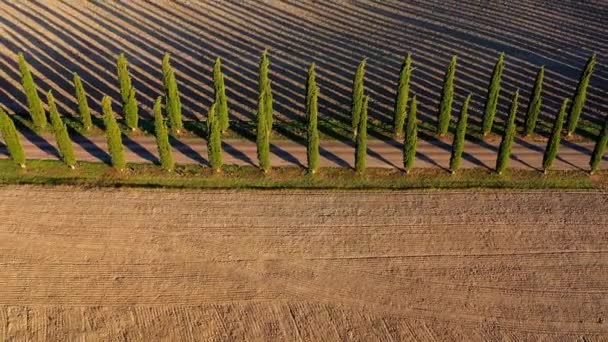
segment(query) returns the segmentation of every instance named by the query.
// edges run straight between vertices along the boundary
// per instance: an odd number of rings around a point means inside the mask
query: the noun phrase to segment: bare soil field
[[[512,92],[519,87],[522,92],[522,112],[525,107],[539,66],[546,65],[542,119],[554,118],[563,98],[572,96],[582,67],[592,52],[598,53],[598,65],[592,79],[583,119],[599,122],[608,110],[606,95],[608,44],[608,12],[604,1],[444,1],[264,1],[72,1],[41,0],[37,1],[0,1],[0,103],[17,112],[25,112],[25,100],[20,87],[16,53],[24,51],[42,90],[54,89],[62,113],[73,114],[76,107],[71,72],[79,72],[96,112],[103,94],[119,99],[115,67],[116,54],[124,51],[129,59],[143,114],[148,114],[153,101],[161,92],[161,57],[166,50],[171,53],[183,96],[184,114],[190,119],[203,117],[212,101],[211,66],[217,56],[222,56],[232,119],[251,119],[256,111],[258,61],[262,51],[269,47],[272,59],[271,72],[275,94],[277,121],[303,119],[305,71],[310,63],[316,62],[320,89],[320,115],[348,121],[352,80],[357,65],[364,56],[368,58],[366,85],[370,98],[370,117],[388,122],[391,116],[399,69],[406,53],[411,52],[414,58],[413,93],[418,94],[420,117],[425,121],[434,122],[444,72],[452,55],[458,55],[455,110],[459,108],[466,94],[474,92],[469,115],[479,121],[492,68],[500,51],[507,54],[498,121],[505,117]]]
[[[2,187],[0,195],[0,340],[17,340],[134,340],[157,341],[194,340],[215,341],[260,340],[306,341],[325,340],[395,341],[404,340],[432,341],[531,340],[570,341],[602,341],[608,336],[608,213],[605,209],[608,192],[445,192],[437,193],[377,192],[204,192],[122,189],[87,189],[64,187]]]

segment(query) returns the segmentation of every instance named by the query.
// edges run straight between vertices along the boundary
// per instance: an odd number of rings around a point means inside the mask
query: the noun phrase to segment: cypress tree
[[[504,69],[504,53],[501,53],[497,62],[494,68],[489,87],[486,101],[484,109],[484,114],[482,126],[483,134],[486,135],[490,133],[492,128],[499,98],[501,87],[500,83],[501,83],[502,74]]]
[[[404,143],[403,156],[403,163],[406,173],[409,173],[412,168],[413,168],[416,156],[417,136],[417,104],[416,95],[411,100],[409,112],[407,118],[406,127],[406,131]]]
[[[394,120],[394,134],[397,136],[402,136],[403,132],[403,128],[405,120],[406,115],[407,103],[409,95],[410,81],[412,69],[411,65],[412,63],[411,54],[408,54],[401,68],[399,83],[395,101]]]
[[[352,124],[352,128],[354,136],[356,137],[360,119],[362,106],[363,102],[364,92],[364,80],[366,61],[365,57],[360,63],[355,74],[353,83],[352,98],[351,110]]]
[[[175,164],[172,154],[171,147],[169,140],[167,127],[162,113],[162,97],[159,96],[155,102],[153,109],[154,114],[155,126],[155,133],[158,151],[159,152],[161,167],[165,170],[170,172],[174,170]]]
[[[569,101],[569,99],[565,99],[555,120],[552,130],[543,158],[543,167],[545,174],[552,165],[556,157],[559,148],[561,136],[562,129],[565,115]]]
[[[25,155],[16,129],[13,121],[4,110],[0,106],[0,129],[4,142],[6,145],[11,158],[14,162],[22,168],[25,168]]]
[[[220,123],[221,133],[225,133],[229,127],[228,104],[226,93],[225,91],[224,76],[221,70],[221,59],[218,57],[215,62],[213,72],[214,85],[215,99],[215,103],[217,106],[217,118]]]
[[[453,140],[450,162],[450,169],[453,174],[459,169],[461,161],[461,157],[463,152],[465,140],[467,126],[468,114],[468,108],[469,104],[472,94],[469,94],[466,98],[462,106],[459,116],[456,133]]]
[[[366,167],[367,147],[367,128],[368,106],[368,96],[364,96],[361,109],[361,113],[357,130],[358,132],[356,136],[356,145],[355,164],[356,172],[360,174],[364,172]]]
[[[519,89],[514,94],[505,130],[500,144],[496,166],[496,171],[500,176],[508,167],[509,162],[511,153],[511,149],[516,130],[515,120],[518,108]]]
[[[102,103],[103,117],[106,130],[107,145],[110,153],[112,165],[118,170],[121,171],[125,169],[126,165],[122,140],[121,133],[112,109],[110,96],[103,96]]]
[[[124,104],[123,109],[125,114],[126,122],[127,126],[132,130],[136,130],[138,127],[138,120],[139,116],[138,113],[138,104],[135,98],[135,89],[132,87],[129,93],[128,101]]]
[[[163,80],[166,94],[165,98],[166,104],[165,106],[171,127],[172,131],[177,134],[180,134],[183,128],[180,96],[174,71],[170,64],[170,55],[166,52],[163,59]]]
[[[306,115],[308,123],[307,136],[307,158],[308,172],[314,175],[317,171],[319,162],[319,135],[317,126],[318,116],[318,92],[319,90],[316,84],[315,71],[315,65],[313,62],[308,71],[308,76],[306,86]]]
[[[268,131],[269,137],[272,133],[273,125],[273,97],[271,87],[271,81],[267,81],[266,88],[264,92],[265,96],[265,100],[264,102],[265,106],[265,110],[263,111],[266,113],[267,119],[266,117],[266,122],[268,127]]]
[[[208,157],[211,168],[217,172],[221,171],[222,163],[222,152],[221,131],[221,127],[222,123],[220,119],[218,110],[217,103],[214,103],[211,107],[209,111],[207,124],[208,126],[208,134],[207,141],[208,153]]]
[[[266,84],[268,83],[269,79],[269,69],[270,61],[268,55],[268,49],[266,49],[263,53],[260,60],[259,67],[259,79],[258,81],[260,95],[265,89],[266,91]]]
[[[131,78],[129,72],[127,59],[124,54],[125,53],[121,53],[117,59],[117,72],[118,78],[120,85],[120,90],[123,107],[127,103],[129,99],[132,86]]]
[[[260,61],[259,72],[259,90],[260,96],[264,93],[266,93],[264,102],[266,107],[264,110],[266,117],[265,121],[268,126],[268,131],[269,135],[272,131],[273,125],[273,98],[271,86],[271,82],[269,76],[269,71],[270,61],[268,55],[268,50],[265,50],[262,56]]]
[[[537,123],[538,117],[541,111],[542,101],[542,95],[541,97],[544,74],[544,66],[542,66],[538,72],[531,95],[529,101],[525,121],[525,135],[531,135],[534,131]]]
[[[587,94],[587,90],[589,83],[591,77],[596,63],[596,57],[595,52],[589,59],[586,64],[583,73],[581,74],[571,106],[568,121],[567,130],[569,137],[574,132],[576,128],[582,111],[585,103]]]
[[[264,89],[261,94],[258,102],[257,125],[256,140],[257,150],[257,154],[260,168],[264,171],[264,173],[268,172],[270,168],[269,145],[270,132],[269,131],[269,125],[267,121],[268,117],[267,113],[265,112],[267,108],[265,102],[269,97]]]
[[[604,119],[604,124],[599,136],[597,138],[596,142],[590,161],[590,173],[595,172],[598,168],[601,161],[605,153],[606,147],[608,143],[608,118]]]
[[[72,169],[75,168],[76,160],[71,140],[68,133],[66,125],[61,119],[56,106],[54,97],[51,90],[47,94],[47,99],[49,110],[49,114],[56,141],[63,161],[66,165]]]
[[[437,127],[437,134],[441,136],[446,134],[448,130],[451,117],[452,107],[454,92],[454,81],[457,62],[457,57],[453,56],[445,75],[442,94],[440,104],[438,120]]]
[[[77,73],[74,73],[73,81],[76,93],[76,97],[78,102],[79,113],[81,118],[84,129],[88,132],[92,129],[92,120],[88,103],[87,96],[80,78]]]
[[[22,84],[27,100],[30,113],[34,126],[37,131],[43,130],[47,125],[47,120],[45,111],[43,107],[42,102],[37,91],[37,87],[35,83],[28,64],[25,59],[23,53],[18,53],[18,61],[22,80]]]

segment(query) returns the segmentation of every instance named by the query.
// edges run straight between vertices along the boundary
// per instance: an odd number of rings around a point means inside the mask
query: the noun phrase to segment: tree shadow
[[[17,116],[13,116],[16,129],[18,130],[25,139],[42,151],[51,155],[57,158],[62,158],[57,148],[48,141],[25,124],[24,123],[26,119]]]
[[[196,151],[190,146],[184,143],[180,140],[174,136],[170,135],[169,140],[172,147],[173,147],[185,156],[198,163],[207,166],[209,165],[208,161],[201,154]]]
[[[222,147],[224,152],[229,154],[233,157],[250,165],[255,166],[257,166],[256,165],[252,159],[247,155],[232,145],[224,141],[222,141]]]
[[[110,154],[96,144],[91,140],[85,136],[68,126],[68,130],[73,143],[77,144],[79,146],[100,161],[108,165],[111,165],[111,158]]]
[[[123,145],[128,149],[134,153],[141,158],[151,162],[158,165],[160,164],[160,159],[155,155],[148,150],[142,145],[127,135],[123,133],[122,136]]]

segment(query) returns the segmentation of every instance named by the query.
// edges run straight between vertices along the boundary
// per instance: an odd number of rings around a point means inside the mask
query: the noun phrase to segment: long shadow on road
[[[123,134],[122,137],[123,143],[127,148],[140,157],[155,164],[160,164],[159,158],[149,151],[142,145],[138,143],[134,140],[128,136]]]
[[[70,130],[70,135],[72,139],[73,143],[77,144],[91,155],[106,164],[111,166],[111,156],[104,150],[85,136],[79,134],[74,131]]]
[[[58,158],[60,158],[60,155],[56,147],[50,143],[44,138],[24,124],[24,118],[19,117],[15,116],[13,120],[17,129],[22,135],[24,138],[37,147],[41,150]]]
[[[242,161],[254,166],[256,165],[252,159],[244,153],[239,150],[232,145],[228,143],[224,142],[222,142],[222,147],[223,151],[229,154],[235,158]]]
[[[184,155],[194,161],[203,165],[209,166],[208,162],[201,154],[196,151],[190,146],[184,143],[178,139],[173,136],[169,136],[169,140],[172,147],[176,149]]]

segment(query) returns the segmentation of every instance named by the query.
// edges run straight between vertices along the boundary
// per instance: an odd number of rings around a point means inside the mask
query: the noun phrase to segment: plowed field
[[[608,213],[605,209],[607,192],[451,192],[431,193],[375,192],[242,192],[24,187],[2,187],[0,197],[0,340],[174,340],[274,340],[293,341],[336,340],[387,341],[410,340],[600,340],[608,335]]]
[[[277,122],[303,119],[306,70],[312,61],[316,63],[320,90],[319,111],[321,119],[332,118],[349,123],[353,74],[362,58],[367,57],[366,90],[370,97],[369,117],[391,123],[400,66],[408,52],[413,56],[412,94],[417,95],[421,120],[435,122],[445,69],[453,55],[458,55],[455,89],[454,116],[469,92],[474,93],[469,114],[475,122],[480,119],[493,66],[502,51],[507,55],[498,118],[501,122],[506,116],[513,92],[520,87],[523,114],[539,66],[546,66],[542,119],[553,120],[564,98],[573,96],[582,67],[593,52],[597,52],[598,64],[591,81],[583,119],[601,123],[608,109],[606,98],[608,43],[608,11],[605,1],[545,1],[529,0],[507,1],[446,0],[404,1],[109,1],[40,0],[36,1],[0,1],[0,103],[18,112],[26,112],[26,100],[21,90],[16,54],[23,50],[42,91],[53,89],[63,115],[75,113],[76,105],[71,73],[78,72],[88,92],[92,109],[98,113],[103,94],[116,99],[115,110],[119,109],[118,81],[116,77],[116,55],[123,52],[128,56],[142,116],[149,116],[153,102],[162,92],[161,60],[165,51],[170,53],[179,83],[185,117],[191,119],[205,117],[213,99],[212,66],[217,56],[222,57],[231,119],[253,119],[257,110],[259,57],[264,49],[269,48],[271,59],[270,76],[272,80]]]

